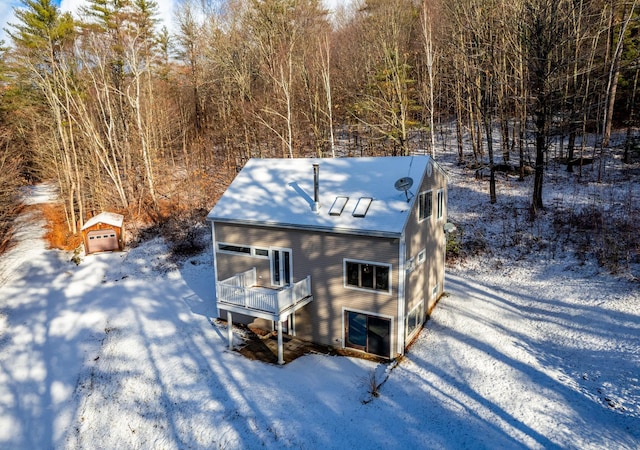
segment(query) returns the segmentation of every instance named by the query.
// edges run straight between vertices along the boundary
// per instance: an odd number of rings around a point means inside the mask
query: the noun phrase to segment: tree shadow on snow
[[[453,293],[441,301],[418,341],[417,346],[431,347],[432,351],[410,351],[407,357],[428,374],[423,381],[434,397],[440,399],[437,422],[450,421],[471,432],[472,436],[457,432],[453,438],[466,445],[493,447],[530,447],[559,448],[583,443],[605,446],[615,443],[632,447],[638,438],[637,427],[638,389],[633,382],[633,349],[638,347],[640,324],[637,316],[597,306],[568,303],[551,295],[544,299],[502,288],[485,287],[455,276],[447,276],[447,290]],[[579,375],[584,366],[596,368],[603,379],[624,385],[617,388],[636,398],[631,410],[623,411],[606,401],[600,391]],[[619,342],[618,348],[601,347],[602,342]],[[486,430],[486,435],[476,435],[477,430]],[[440,365],[428,358],[436,354],[441,356],[434,358]]]

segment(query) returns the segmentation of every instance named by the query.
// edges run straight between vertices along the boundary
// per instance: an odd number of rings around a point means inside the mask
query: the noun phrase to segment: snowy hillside
[[[77,266],[69,261],[71,254],[44,249],[42,224],[33,211],[25,217],[18,247],[0,260],[2,274],[0,296],[0,449],[140,448],[186,449],[193,448],[374,448],[511,449],[516,448],[637,449],[640,442],[640,294],[636,262],[616,263],[617,274],[598,264],[597,247],[560,218],[569,209],[573,217],[581,217],[577,205],[596,205],[614,214],[613,206],[638,208],[639,188],[636,180],[595,183],[585,177],[579,184],[559,168],[548,173],[544,196],[553,206],[536,223],[525,220],[530,184],[500,175],[497,204],[488,204],[487,184],[445,158],[441,163],[450,174],[449,217],[458,227],[464,252],[448,270],[445,295],[406,357],[395,367],[347,357],[308,355],[282,367],[249,360],[227,349],[225,328],[214,320],[215,303],[210,253],[174,265],[165,244],[157,238],[127,252],[89,256]],[[380,383],[388,376],[375,398],[369,394],[369,381],[373,374]],[[618,161],[610,161],[609,173],[620,173]]]

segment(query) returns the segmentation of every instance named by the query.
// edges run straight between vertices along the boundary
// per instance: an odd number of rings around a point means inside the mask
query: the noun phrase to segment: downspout
[[[404,230],[399,240],[399,252],[398,275],[398,302],[397,325],[397,353],[404,356],[405,350],[405,301],[405,284],[406,278],[405,267],[406,251],[405,234]]]

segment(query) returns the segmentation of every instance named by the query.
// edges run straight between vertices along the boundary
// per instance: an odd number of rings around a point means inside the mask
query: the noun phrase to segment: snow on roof
[[[399,235],[403,230],[425,171],[431,160],[430,156],[410,156],[406,157],[376,157],[317,159],[313,158],[279,159],[250,159],[206,218],[211,221],[314,229],[361,234]],[[314,213],[314,163],[319,163],[319,213]],[[395,188],[395,182],[404,177],[413,178],[413,187],[406,193]],[[366,211],[362,205],[368,205]]]
[[[93,226],[99,223],[102,223],[116,227],[122,227],[124,216],[120,214],[109,212],[102,212],[87,221],[81,229],[84,230]]]

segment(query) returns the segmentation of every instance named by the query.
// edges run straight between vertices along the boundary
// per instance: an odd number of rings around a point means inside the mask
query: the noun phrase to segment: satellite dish
[[[402,177],[396,181],[394,185],[396,190],[403,192],[407,191],[412,187],[413,183],[413,179],[410,177]]]
[[[403,192],[404,192],[407,200],[408,203],[410,199],[408,193],[409,189],[412,187],[413,183],[413,179],[410,177],[403,177],[399,179],[394,183],[394,185],[396,190]]]

